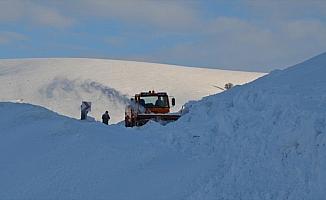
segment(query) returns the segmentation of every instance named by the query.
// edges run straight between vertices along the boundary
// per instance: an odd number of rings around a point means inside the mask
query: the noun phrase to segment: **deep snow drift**
[[[62,114],[76,118],[80,118],[80,105],[82,100],[92,101],[92,110],[91,115],[99,120],[105,110],[109,110],[112,118],[110,122],[113,123],[123,120],[125,104],[129,100],[131,96],[142,91],[154,90],[159,91],[165,91],[176,98],[176,106],[174,111],[178,111],[184,103],[190,100],[197,100],[205,96],[222,91],[213,86],[223,87],[226,83],[241,84],[251,81],[265,74],[262,73],[244,72],[186,67],[162,64],[115,60],[93,59],[82,59],[63,58],[59,59],[4,59],[0,60],[0,101],[20,101],[40,105]]]
[[[0,110],[2,114],[0,120],[0,199],[125,199],[183,199],[199,186],[198,178],[204,177],[207,169],[214,165],[211,159],[196,159],[178,151],[170,146],[165,144],[153,135],[138,130],[128,129],[115,125],[109,127],[97,122],[80,121],[61,116],[43,108],[25,104],[0,103]]]
[[[176,123],[169,127],[169,135],[172,144],[177,144],[183,151],[201,155],[205,152],[215,157],[216,172],[194,195],[192,199],[313,199],[324,199],[326,195],[326,131],[326,52],[303,63],[282,71],[276,71],[245,86],[236,88],[222,94],[208,97],[199,102],[187,105],[189,112]],[[194,135],[200,138],[197,145],[189,145],[194,139]]]
[[[223,93],[207,97],[197,102],[188,103],[186,107],[187,113],[176,122],[163,127],[155,123],[150,123],[141,128],[127,129],[120,125],[105,126],[100,123],[83,122],[58,115],[42,108],[24,104],[0,103],[1,116],[0,121],[0,199],[18,199],[22,198],[33,199],[192,199],[274,199],[324,199],[326,195],[326,105],[326,53],[283,71],[276,71],[251,83],[237,87]]]

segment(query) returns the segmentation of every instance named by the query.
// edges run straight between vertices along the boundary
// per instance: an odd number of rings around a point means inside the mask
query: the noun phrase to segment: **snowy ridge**
[[[67,58],[55,58],[47,59],[4,59],[0,60],[0,101],[16,101],[40,105],[62,114],[76,118],[80,118],[80,105],[82,100],[92,101],[92,110],[91,115],[99,120],[105,110],[109,110],[111,117],[111,123],[115,123],[123,120],[126,101],[136,93],[150,90],[165,91],[176,98],[176,106],[174,111],[179,110],[183,104],[190,100],[197,100],[205,96],[222,92],[213,85],[222,87],[229,82],[236,84],[242,84],[253,80],[265,74],[262,73],[246,72],[219,70],[200,68],[194,68],[170,65],[150,63],[127,61],[97,59]]]
[[[224,93],[208,97],[197,103],[191,103],[187,105],[189,112],[169,128],[170,132],[171,143],[176,144],[184,151],[202,155],[204,151],[216,159],[216,172],[201,189],[194,194],[193,199],[324,199],[326,188],[325,184],[326,174],[323,170],[326,166],[326,80],[326,53],[283,71],[277,71],[244,86],[238,87]],[[187,144],[194,140],[194,135],[199,136],[195,146]],[[201,126],[188,126],[193,123]],[[184,134],[179,134],[181,129]]]

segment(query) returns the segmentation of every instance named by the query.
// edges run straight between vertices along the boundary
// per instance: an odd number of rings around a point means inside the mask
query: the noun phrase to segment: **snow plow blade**
[[[164,121],[174,121],[178,120],[181,116],[180,114],[138,114],[137,117],[137,119],[142,120],[147,120]]]
[[[137,117],[136,115],[132,121],[125,121],[125,123],[126,127],[141,126],[145,124],[150,120],[158,122],[163,125],[165,125],[170,122],[172,122],[177,120],[182,116],[179,114],[154,114],[150,113],[152,114],[138,114]]]

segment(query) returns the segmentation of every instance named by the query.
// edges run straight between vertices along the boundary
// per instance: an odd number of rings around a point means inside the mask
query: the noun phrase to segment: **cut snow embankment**
[[[118,199],[181,199],[189,193],[198,187],[197,179],[205,175],[201,166],[206,165],[205,170],[209,169],[212,161],[208,159],[196,160],[164,144],[152,135],[119,126],[107,126],[97,122],[81,121],[62,116],[40,107],[26,104],[0,103],[0,110],[2,114],[0,120],[0,199]]]
[[[178,122],[167,127],[170,143],[175,144],[185,152],[191,152],[195,155],[201,155],[205,153],[215,158],[216,172],[197,192],[192,195],[192,199],[323,199],[326,195],[326,130],[326,54],[323,54],[283,71],[276,71],[247,85],[235,88],[222,94],[211,96],[194,103],[190,103],[186,106],[188,111]],[[195,140],[197,145],[189,145]]]
[[[269,199],[273,200],[284,199],[323,199],[326,195],[326,112],[326,53],[283,71],[276,71],[249,84],[234,88],[221,94],[207,97],[200,101],[188,103],[186,107],[187,113],[176,122],[163,127],[155,123],[150,123],[141,128],[129,129],[116,125],[107,127],[99,123],[82,122],[68,118],[59,116],[44,109],[24,104],[1,103],[0,138],[0,199],[40,198],[67,199],[230,199]]]

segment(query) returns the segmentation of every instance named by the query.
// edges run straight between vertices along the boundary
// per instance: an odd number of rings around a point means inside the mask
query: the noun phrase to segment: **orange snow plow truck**
[[[160,92],[151,91],[147,92],[143,92],[136,94],[134,98],[131,99],[130,104],[126,106],[125,113],[125,127],[141,126],[145,124],[150,120],[156,121],[162,123],[160,124],[165,124],[172,121],[176,121],[181,115],[181,112],[177,113],[170,113],[170,106],[169,97],[166,92]],[[171,103],[172,106],[175,106],[175,98],[172,98]]]

